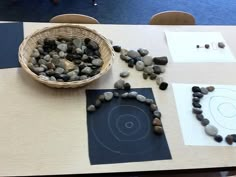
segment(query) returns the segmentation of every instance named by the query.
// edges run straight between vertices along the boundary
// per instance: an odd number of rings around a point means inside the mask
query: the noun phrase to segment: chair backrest
[[[98,20],[95,19],[95,18],[88,16],[80,14],[61,14],[63,15],[59,15],[54,17],[49,21],[52,23],[72,23],[89,24],[99,24]]]
[[[195,25],[195,18],[190,14],[186,12],[178,11],[166,11],[164,12],[158,13],[152,16],[150,21],[149,24],[152,25]]]

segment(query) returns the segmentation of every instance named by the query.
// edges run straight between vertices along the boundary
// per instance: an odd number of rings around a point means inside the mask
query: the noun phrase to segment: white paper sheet
[[[224,138],[229,134],[236,134],[236,86],[215,85],[215,92],[210,92],[204,96],[200,102],[202,106],[203,114],[210,122],[210,124],[215,126],[218,130],[220,135]],[[200,122],[196,119],[195,114],[192,113],[192,87],[195,84],[172,84],[177,108],[178,115],[180,122],[183,137],[185,145],[213,146],[229,146],[224,140],[220,143],[215,142],[214,138],[206,134],[203,127]],[[196,85],[201,87],[205,86],[205,87],[210,85]],[[236,146],[234,142],[232,146]]]
[[[236,61],[229,47],[220,32],[165,32],[169,49],[173,60],[175,62],[236,62]],[[222,42],[226,45],[224,49],[218,47],[218,42]],[[209,44],[210,48],[208,49],[204,48],[205,44]],[[199,44],[200,48],[195,47]]]

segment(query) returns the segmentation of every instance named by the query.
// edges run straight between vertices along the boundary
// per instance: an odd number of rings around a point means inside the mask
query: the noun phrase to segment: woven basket
[[[106,38],[99,34],[95,31],[85,27],[79,25],[73,24],[66,24],[62,25],[50,27],[47,27],[41,30],[37,31],[31,35],[24,39],[19,48],[19,61],[23,69],[34,79],[50,87],[59,88],[73,88],[80,87],[84,86],[97,79],[106,73],[111,68],[113,61],[114,55],[112,47],[110,43]],[[41,79],[38,75],[32,72],[28,67],[28,60],[29,60],[33,50],[36,46],[38,40],[47,38],[52,39],[58,37],[73,38],[81,38],[79,39],[89,38],[97,42],[100,48],[101,57],[104,63],[99,74],[84,80],[78,81],[65,82],[61,82],[45,80]]]

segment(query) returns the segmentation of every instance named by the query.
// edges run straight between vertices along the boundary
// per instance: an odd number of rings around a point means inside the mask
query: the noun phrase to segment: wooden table
[[[104,173],[112,172],[151,171],[176,170],[187,169],[199,169],[228,167],[236,167],[236,147],[213,147],[185,146],[183,140],[172,88],[171,84],[167,91],[163,92],[159,90],[155,82],[149,80],[145,81],[142,78],[142,73],[136,71],[129,68],[131,74],[128,79],[133,87],[152,87],[158,105],[163,114],[163,125],[173,160],[115,164],[107,165],[95,165],[91,167],[88,156],[87,130],[86,121],[85,90],[89,88],[113,88],[113,83],[118,80],[120,71],[124,68],[127,69],[127,65],[119,59],[119,55],[116,54],[114,66],[110,72],[90,85],[80,89],[64,90],[55,90],[44,86],[29,78],[20,68],[4,69],[0,70],[1,81],[0,86],[1,109],[0,116],[0,176],[15,175],[44,175],[67,174]],[[165,36],[163,31],[220,31],[223,35],[235,56],[236,56],[236,42],[233,37],[236,35],[236,26],[163,26],[135,25],[84,25],[94,29],[108,38],[113,40],[114,44],[119,44],[124,48],[130,49],[147,48],[152,56],[168,56],[170,60],[163,78],[170,83],[213,84],[235,84],[236,63],[199,63],[195,64],[187,63],[173,63],[168,48]],[[33,23],[24,23],[24,37],[38,29],[55,24]],[[199,72],[204,76],[206,77],[199,77]]]

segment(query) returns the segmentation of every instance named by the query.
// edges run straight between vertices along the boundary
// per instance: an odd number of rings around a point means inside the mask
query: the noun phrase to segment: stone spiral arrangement
[[[103,60],[101,59],[101,55],[99,51],[99,45],[94,41],[88,38],[82,39],[73,38],[73,39],[60,38],[54,39],[49,39],[45,38],[47,39],[37,41],[37,47],[33,51],[30,59],[28,62],[28,67],[36,74],[41,78],[45,80],[64,82],[76,81],[83,80],[96,75],[99,73],[103,64]]]
[[[200,103],[201,99],[210,92],[212,92],[216,89],[212,86],[206,87],[201,87],[201,88],[197,86],[193,86],[192,89],[193,94],[191,95],[193,96],[192,101],[192,107],[193,105],[192,111],[194,115],[195,113],[196,119],[200,121],[202,126],[204,126],[205,133],[210,136],[214,138],[215,141],[219,143],[223,141],[223,137],[219,134],[218,135],[218,130],[215,126],[211,125],[210,126],[210,121],[204,117],[202,107]],[[234,143],[236,143],[236,134],[230,134],[232,135],[228,135],[225,137],[225,141],[230,145],[231,145]]]
[[[102,106],[102,103],[111,101],[113,98],[120,99],[134,99],[142,103],[147,104],[150,108],[151,113],[152,111],[153,116],[153,120],[152,124],[153,126],[153,130],[156,134],[160,135],[164,133],[161,121],[161,113],[158,109],[157,105],[155,104],[153,99],[146,98],[144,95],[142,95],[135,91],[127,92],[120,94],[118,92],[114,91],[115,92],[104,92],[103,94],[99,95],[95,101],[95,103],[88,106],[87,109],[88,112],[94,112]]]
[[[120,58],[127,63],[128,67],[132,68],[136,67],[134,68],[138,71],[142,71],[143,73],[143,77],[145,80],[149,78],[151,80],[156,80],[157,85],[159,85],[159,89],[162,90],[166,90],[168,86],[168,83],[163,81],[163,78],[159,76],[161,74],[165,72],[165,67],[163,66],[167,65],[168,61],[168,58],[164,56],[162,57],[153,57],[148,55],[149,53],[149,51],[141,48],[136,51],[123,49],[119,46],[113,46],[113,48],[115,51],[120,53]]]

